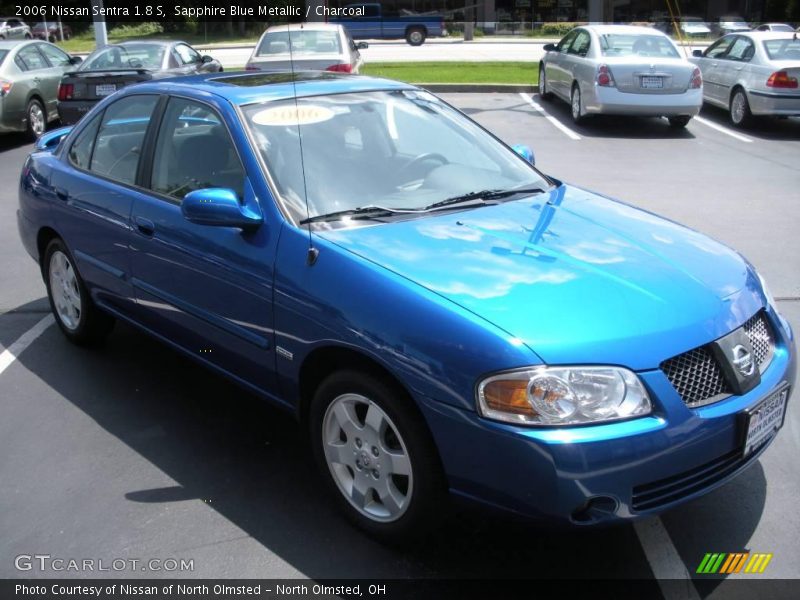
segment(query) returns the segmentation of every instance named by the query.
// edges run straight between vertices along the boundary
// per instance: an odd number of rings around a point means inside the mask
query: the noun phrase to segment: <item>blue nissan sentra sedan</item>
[[[440,520],[451,496],[549,523],[588,525],[622,522],[659,513],[722,485],[757,460],[781,427],[797,369],[793,334],[754,268],[738,253],[699,233],[641,210],[550,178],[535,169],[529,149],[508,147],[461,113],[420,88],[385,80],[324,73],[206,75],[131,86],[103,100],[76,126],[43,135],[21,171],[18,222],[24,246],[41,267],[55,319],[66,337],[79,345],[101,342],[117,319],[130,323],[295,415],[305,426],[323,477],[344,513],[365,531],[390,542],[418,535]]]

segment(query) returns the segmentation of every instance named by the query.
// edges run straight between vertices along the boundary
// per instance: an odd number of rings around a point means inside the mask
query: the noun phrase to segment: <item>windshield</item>
[[[660,35],[636,34],[605,34],[600,36],[602,55],[607,56],[629,56],[634,55],[652,57],[662,57],[679,58],[680,55],[670,40]]]
[[[444,104],[428,93],[414,90],[401,90],[298,98],[296,111],[294,99],[243,106],[246,123],[289,211],[297,222],[310,217],[371,206],[398,209],[418,210],[438,202],[477,191],[522,188],[546,188],[550,185],[531,166],[460,113]],[[308,213],[305,201],[306,189],[308,197]]]
[[[291,37],[291,50],[293,54],[341,53],[341,45],[338,32],[326,30],[294,30],[290,31],[279,31],[267,33],[264,37],[258,49],[257,56],[267,56],[277,54],[289,53],[289,43]]]
[[[152,69],[156,70],[161,69],[165,47],[160,44],[152,44],[142,43],[140,44],[127,44],[123,46],[108,46],[92,54],[84,61],[79,69],[80,71],[99,70],[112,70],[136,68]]]
[[[800,60],[800,40],[791,38],[781,39],[767,40],[763,42],[766,52],[771,60]]]

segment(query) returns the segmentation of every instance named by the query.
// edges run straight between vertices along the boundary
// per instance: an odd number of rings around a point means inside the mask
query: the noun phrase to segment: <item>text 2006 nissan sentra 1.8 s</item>
[[[600,524],[651,516],[721,486],[754,462],[779,431],[796,375],[795,339],[757,272],[741,255],[704,235],[625,204],[562,183],[535,170],[527,147],[509,148],[455,109],[414,86],[378,79],[319,73],[205,75],[131,86],[102,101],[73,129],[46,133],[23,166],[18,224],[26,249],[40,264],[56,320],[67,338],[81,345],[96,342],[110,332],[114,318],[129,322],[296,415],[306,427],[320,470],[342,510],[360,527],[385,540],[407,539],[441,520],[446,498],[464,499],[549,523]]]

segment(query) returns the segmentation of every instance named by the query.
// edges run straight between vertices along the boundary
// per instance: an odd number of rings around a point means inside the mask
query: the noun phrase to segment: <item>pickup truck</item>
[[[384,11],[379,3],[358,3],[344,6],[339,16],[329,17],[327,22],[340,24],[345,27],[353,39],[405,39],[411,46],[421,46],[428,36],[436,37],[444,35],[443,17],[434,15],[396,14],[393,10],[391,15]]]

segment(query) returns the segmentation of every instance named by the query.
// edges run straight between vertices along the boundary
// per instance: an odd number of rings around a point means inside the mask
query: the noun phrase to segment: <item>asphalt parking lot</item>
[[[653,597],[727,597],[733,578],[686,581],[706,552],[768,552],[774,555],[762,578],[797,578],[800,561],[800,474],[795,463],[800,449],[800,413],[797,396],[791,400],[782,433],[760,460],[738,479],[697,501],[643,524],[593,531],[549,531],[471,514],[456,514],[426,546],[403,551],[382,547],[348,527],[325,496],[299,426],[287,417],[134,330],[119,325],[102,352],[73,348],[52,325],[13,361],[0,362],[0,577],[59,576],[61,572],[19,572],[14,565],[15,555],[43,553],[66,558],[194,559],[194,572],[147,572],[145,576],[222,577],[519,578],[636,578],[652,580]],[[689,225],[738,249],[762,272],[788,321],[800,332],[800,119],[768,121],[744,132],[729,130],[723,112],[707,109],[683,131],[671,130],[665,120],[605,118],[577,128],[571,124],[567,105],[520,94],[453,94],[445,97],[508,143],[526,143],[534,149],[539,167],[557,178],[613,196]],[[37,268],[19,244],[15,221],[17,177],[29,145],[16,138],[0,138],[0,238],[0,352],[47,316],[45,293]],[[82,576],[142,576],[131,571]],[[655,577],[682,580],[659,584]]]

